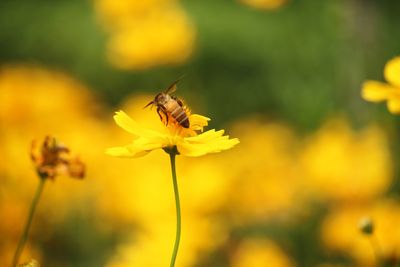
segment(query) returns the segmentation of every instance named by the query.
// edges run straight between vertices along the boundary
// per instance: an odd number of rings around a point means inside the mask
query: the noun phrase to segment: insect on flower
[[[151,105],[155,105],[157,108],[157,112],[160,117],[161,121],[164,121],[161,112],[165,117],[166,124],[167,126],[170,118],[174,119],[178,124],[185,128],[189,128],[190,124],[188,115],[186,111],[186,108],[183,103],[179,98],[169,95],[176,91],[177,84],[180,80],[179,78],[169,86],[167,88],[164,92],[161,92],[156,95],[155,98],[144,107],[145,108]]]
[[[208,125],[209,118],[196,114],[192,114],[188,108],[178,99],[168,95],[175,90],[178,80],[173,83],[163,92],[157,94],[153,100],[144,107],[152,105],[157,106],[157,112],[165,126],[163,129],[157,130],[150,129],[142,126],[122,110],[115,112],[114,119],[117,125],[133,135],[133,140],[129,145],[118,147],[114,147],[107,149],[106,153],[111,156],[129,158],[141,157],[154,150],[162,148],[166,151],[177,150],[178,154],[186,156],[195,157],[201,156],[210,153],[217,153],[231,148],[240,142],[237,138],[230,139],[228,135],[224,135],[225,131],[213,129],[203,132],[204,127]]]

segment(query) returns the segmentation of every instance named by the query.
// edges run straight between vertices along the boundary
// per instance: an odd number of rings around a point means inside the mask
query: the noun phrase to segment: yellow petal
[[[190,137],[184,139],[190,142],[206,142],[210,140],[221,136],[224,134],[224,130],[215,131],[215,129],[213,129],[203,133],[196,136]]]
[[[138,144],[132,143],[132,144],[122,147],[118,147],[110,148],[106,150],[106,154],[117,157],[126,158],[134,158],[143,156],[155,149],[160,148],[160,144]]]
[[[381,82],[375,81],[367,81],[363,84],[361,93],[363,98],[364,99],[368,101],[375,102],[379,102],[387,99],[389,94],[389,91],[394,88],[392,87],[387,84]]]
[[[228,136],[223,136],[215,140],[211,143],[209,145],[209,153],[214,153],[229,149],[239,143],[239,141],[237,138],[231,139],[230,140]]]
[[[148,137],[152,138],[156,137],[160,137],[163,135],[162,134],[158,132],[153,130],[147,129],[141,126],[135,121],[131,118],[123,111],[119,111],[114,115],[114,119],[116,123],[116,124],[126,131],[134,135],[135,137],[140,136]]]
[[[386,80],[393,85],[397,87],[400,87],[400,56],[398,57],[396,57],[387,62],[386,66],[385,64],[384,75]]]
[[[117,125],[119,126],[126,131],[132,134],[137,135],[137,131],[140,126],[133,120],[123,111],[121,110],[122,111],[117,111],[113,117]]]
[[[224,136],[224,130],[214,131],[216,130],[210,130],[206,132],[197,136],[184,138],[182,141],[177,144],[177,148],[181,155],[196,157],[204,155],[210,153],[214,153],[229,149],[240,142],[238,139],[229,139],[229,136]]]
[[[393,98],[392,100],[392,98],[388,100],[387,105],[389,111],[394,114],[400,114],[400,99],[398,98]]]
[[[191,114],[189,118],[190,126],[191,129],[197,131],[202,131],[204,127],[208,125],[208,121],[210,121],[210,118],[196,114]]]
[[[111,156],[125,158],[129,158],[138,157],[138,154],[140,153],[133,153],[126,147],[114,147],[106,150],[106,154]],[[142,151],[143,154],[140,156],[142,156],[148,153],[148,151]]]
[[[115,114],[114,118],[117,124],[122,128],[136,137],[130,145],[122,147],[116,147],[108,149],[106,153],[112,156],[123,157],[137,157],[142,156],[153,150],[170,146],[176,145],[180,154],[188,156],[200,156],[209,153],[214,153],[231,148],[239,142],[238,139],[229,139],[229,136],[224,136],[224,130],[215,131],[214,129],[201,134],[197,136],[196,130],[203,130],[203,127],[208,125],[209,118],[199,115],[193,114],[189,117],[191,126],[189,129],[182,129],[182,127],[177,130],[156,131],[142,127],[125,113],[120,111]]]
[[[204,144],[198,145],[200,144],[191,144],[187,142],[181,142],[177,144],[177,149],[181,155],[193,157],[196,157],[204,155],[208,153],[208,151],[204,146]]]
[[[141,138],[134,140],[129,149],[134,150],[143,150],[148,151],[164,147],[168,145],[168,140],[166,139],[160,139],[156,138],[154,139],[142,138],[141,136]]]

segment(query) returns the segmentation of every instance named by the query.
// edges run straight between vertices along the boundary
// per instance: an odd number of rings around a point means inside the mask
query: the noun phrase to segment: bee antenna
[[[145,106],[142,108],[144,109],[151,105],[154,105],[154,100],[153,100],[150,102]]]
[[[178,77],[177,82],[183,79],[186,75],[187,74],[182,74],[182,75]]]

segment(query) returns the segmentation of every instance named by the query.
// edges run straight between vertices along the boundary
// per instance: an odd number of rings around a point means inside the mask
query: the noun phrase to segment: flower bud
[[[359,222],[359,227],[360,231],[366,235],[372,235],[374,231],[374,225],[372,219],[369,217],[363,217]]]

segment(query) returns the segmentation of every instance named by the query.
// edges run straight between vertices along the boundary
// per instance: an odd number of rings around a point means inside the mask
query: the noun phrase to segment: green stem
[[[378,267],[382,266],[382,250],[379,244],[378,240],[375,235],[371,235],[369,239],[375,256],[377,265]]]
[[[177,181],[176,172],[175,159],[176,153],[172,152],[170,154],[169,152],[170,158],[171,168],[173,181],[176,209],[177,219],[176,236],[174,248],[171,260],[170,267],[174,267],[178,251],[180,241],[181,229],[181,219],[180,202],[179,198],[178,185]]]
[[[27,240],[29,231],[36,208],[45,184],[45,178],[40,178],[40,182],[37,187],[36,192],[32,201],[31,206],[29,212],[28,219],[27,219],[23,233],[20,239],[16,250],[14,255],[13,260],[11,267],[16,267],[18,263],[21,254],[23,250],[25,244]]]

